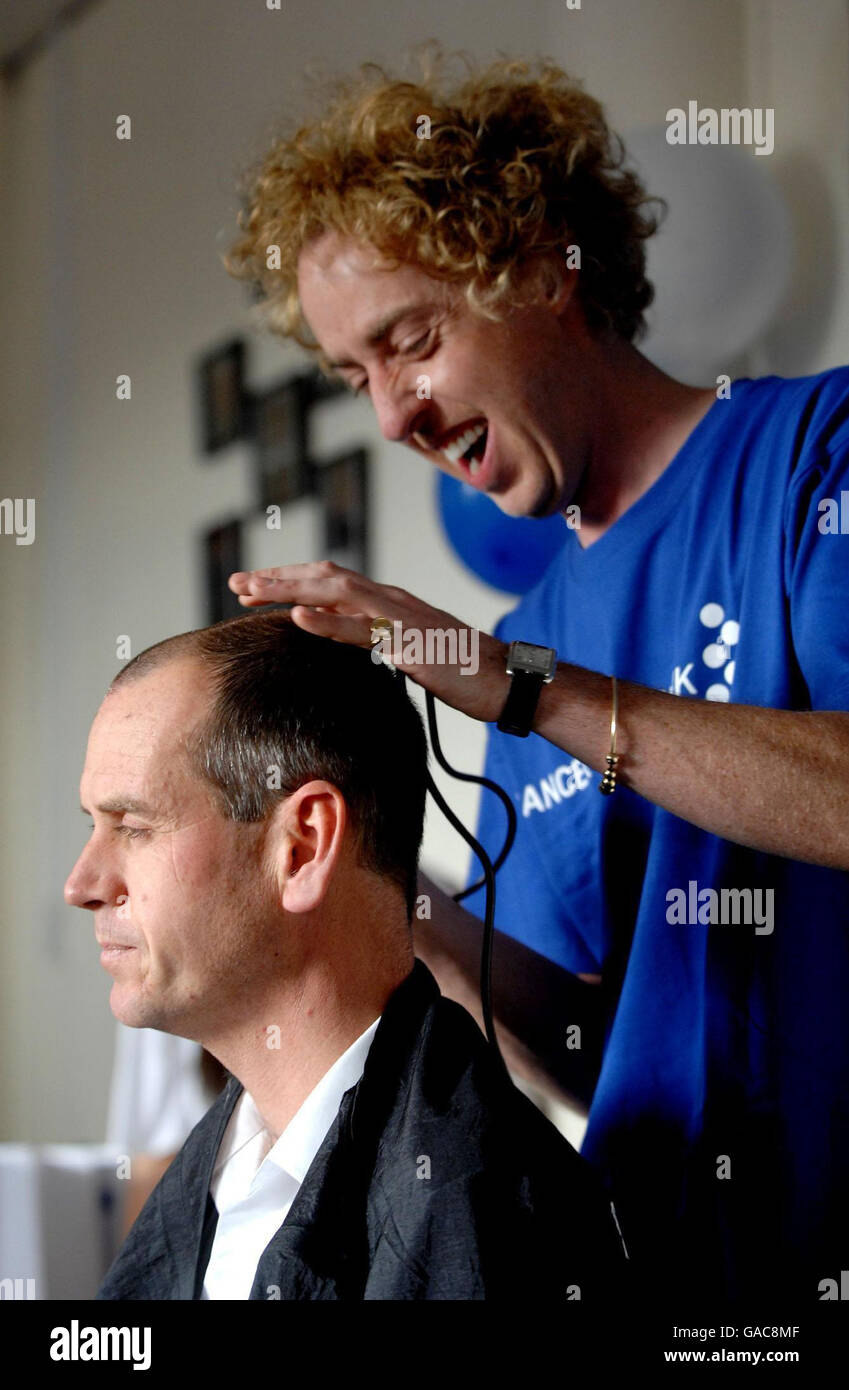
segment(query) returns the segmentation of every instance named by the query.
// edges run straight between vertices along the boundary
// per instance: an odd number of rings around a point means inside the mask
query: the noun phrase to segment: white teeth
[[[474,458],[470,461],[469,467],[471,476],[476,476],[482,465],[482,460]]]
[[[470,428],[444,448],[441,451],[446,459],[453,464],[457,463],[462,455],[484,434],[488,425],[484,422]],[[473,472],[477,471],[473,460],[471,467]]]

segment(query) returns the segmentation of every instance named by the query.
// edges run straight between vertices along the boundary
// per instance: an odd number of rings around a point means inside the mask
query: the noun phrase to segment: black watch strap
[[[499,731],[526,738],[530,731],[542,687],[545,682],[541,674],[517,670],[512,674],[510,689],[503,710],[497,722]]]

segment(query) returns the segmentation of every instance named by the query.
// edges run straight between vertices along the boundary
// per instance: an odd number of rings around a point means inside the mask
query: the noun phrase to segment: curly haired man
[[[383,435],[486,494],[509,515],[544,518],[580,506],[580,529],[564,526],[563,548],[539,585],[480,642],[480,668],[473,680],[449,665],[402,663],[408,675],[443,701],[490,726],[486,772],[507,788],[520,811],[517,841],[499,876],[494,992],[502,1039],[516,1068],[559,1093],[583,1094],[590,1110],[583,1152],[610,1184],[631,1256],[658,1297],[682,1291],[737,1300],[790,1294],[811,1302],[849,1254],[849,1035],[844,1024],[849,981],[849,566],[828,506],[849,487],[849,368],[798,379],[736,379],[727,393],[688,386],[655,368],[636,347],[650,295],[643,248],[657,221],[599,105],[552,62],[502,61],[452,82],[438,62],[417,81],[395,80],[370,64],[312,121],[278,140],[257,169],[228,267],[254,284],[270,328],[316,351],[324,366],[369,396]],[[323,562],[231,577],[244,605],[285,601],[304,630],[367,647],[376,616],[420,630],[464,625],[411,594]],[[418,947],[447,993],[472,1007],[476,990],[480,897],[465,911],[431,885],[433,921],[420,924]],[[494,855],[503,839],[501,811],[484,801],[478,834]],[[581,1024],[583,1048],[567,1047],[568,1028]]]

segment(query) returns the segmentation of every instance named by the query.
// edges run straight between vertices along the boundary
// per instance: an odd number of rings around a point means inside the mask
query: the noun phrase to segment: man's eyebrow
[[[366,334],[364,340],[367,346],[375,346],[383,341],[397,323],[407,316],[422,310],[437,307],[429,301],[413,301],[394,310],[379,320]],[[337,370],[359,365],[356,361],[345,359],[335,360],[327,358],[326,362],[329,367]]]
[[[125,812],[133,814],[149,815],[153,814],[154,808],[147,803],[139,799],[124,797],[113,797],[98,804],[94,809],[107,814],[119,814]],[[81,805],[80,810],[87,815],[93,814],[89,809]]]

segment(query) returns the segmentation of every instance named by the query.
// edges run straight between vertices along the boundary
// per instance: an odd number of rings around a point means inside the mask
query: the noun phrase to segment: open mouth
[[[469,469],[472,477],[479,471],[485,452],[489,425],[484,421],[478,421],[466,429],[440,451],[449,462],[455,465],[462,461]]]
[[[485,455],[488,435],[488,427],[484,426],[482,431],[461,457],[468,465],[471,476],[475,476],[480,469]]]

